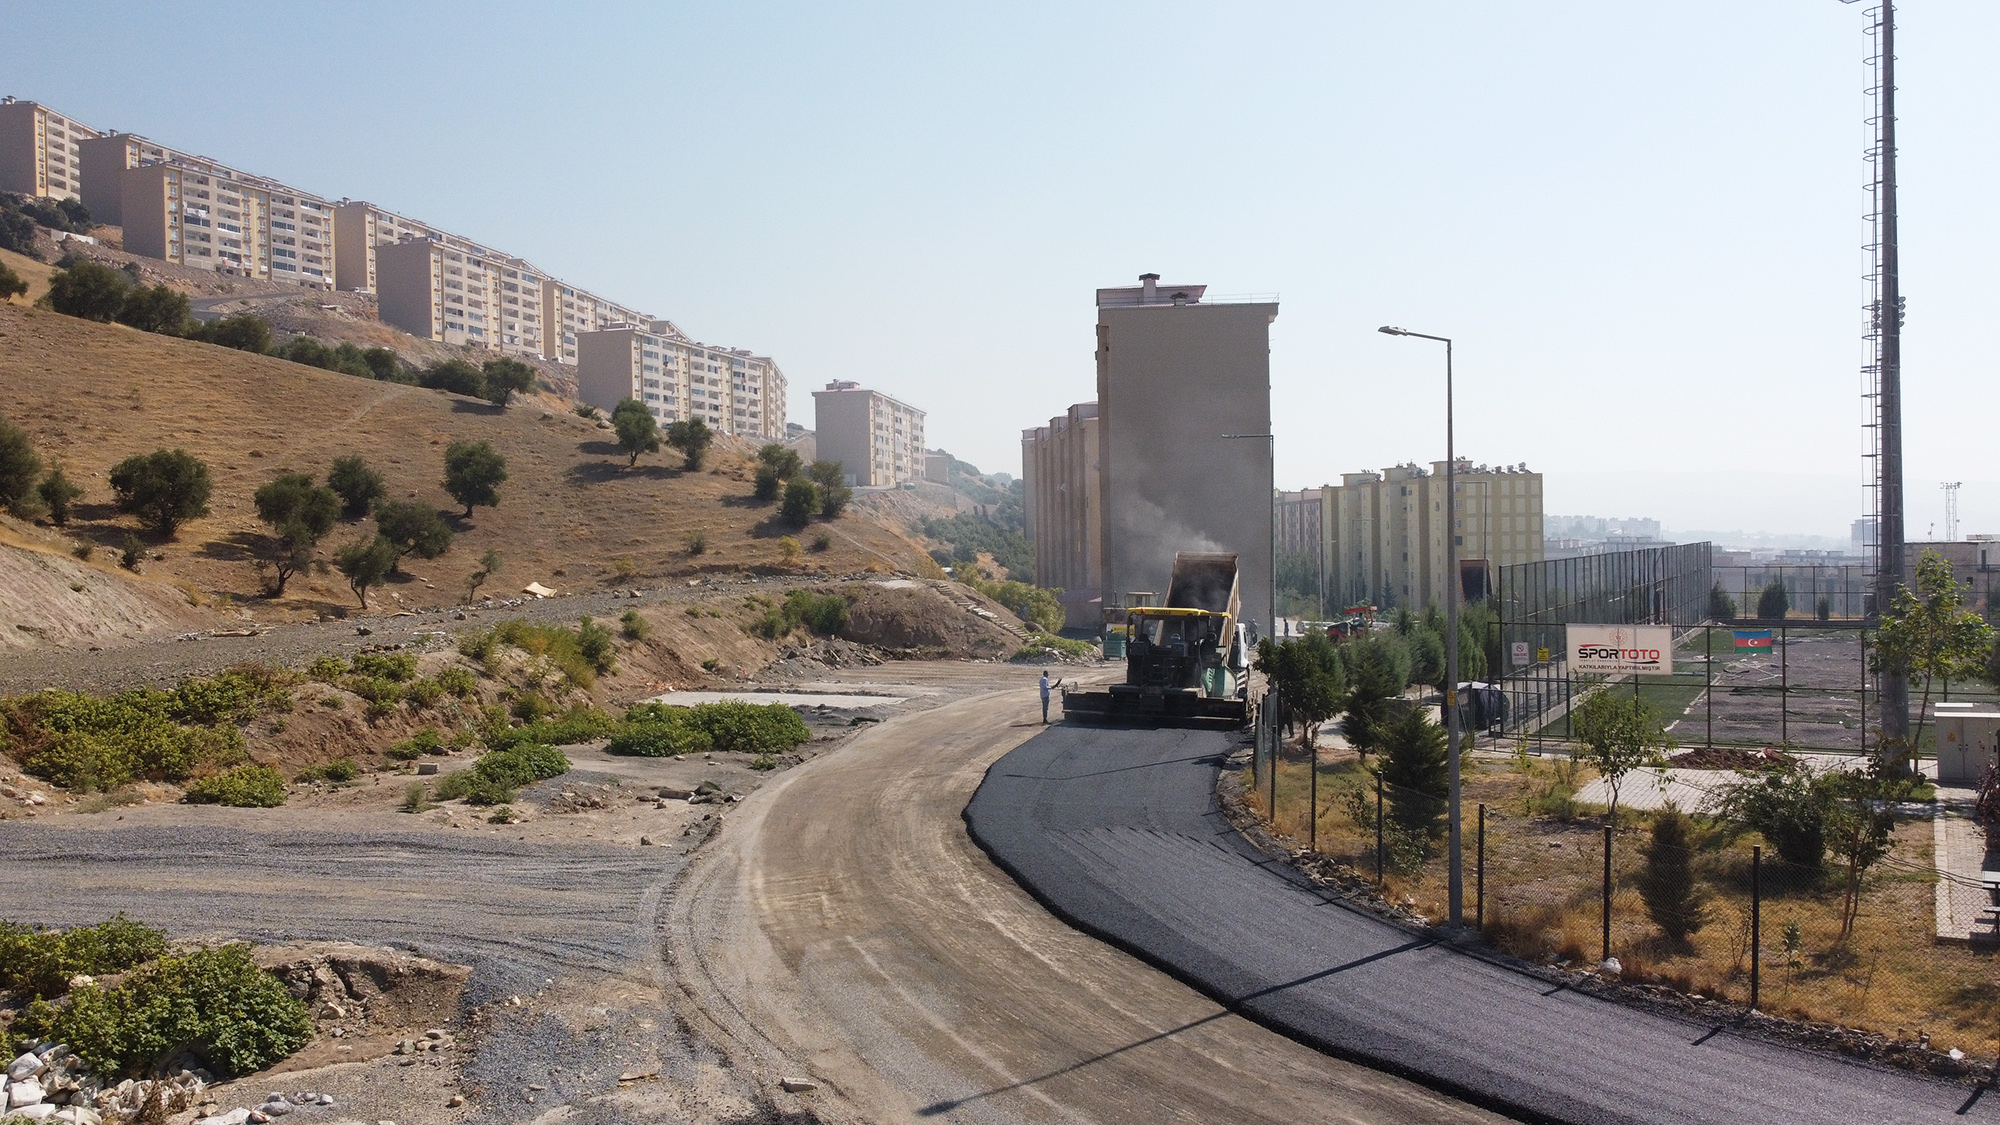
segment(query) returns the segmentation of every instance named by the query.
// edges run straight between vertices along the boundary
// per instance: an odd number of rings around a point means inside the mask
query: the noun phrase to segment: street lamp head
[[[1377,329],[1380,333],[1394,335],[1405,336],[1411,334],[1406,330],[1398,327],[1388,326],[1383,326]]]

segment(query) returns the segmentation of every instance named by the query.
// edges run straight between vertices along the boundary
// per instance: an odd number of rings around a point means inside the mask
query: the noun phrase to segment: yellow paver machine
[[[1240,619],[1237,561],[1235,553],[1176,553],[1165,605],[1129,607],[1125,612],[1123,633],[1126,680],[1105,690],[1064,690],[1064,716],[1085,721],[1246,720],[1250,652]]]

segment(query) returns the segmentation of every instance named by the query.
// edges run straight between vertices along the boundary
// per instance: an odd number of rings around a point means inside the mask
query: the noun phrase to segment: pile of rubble
[[[70,1125],[100,1125],[134,1120],[150,1102],[158,1102],[168,1113],[179,1112],[194,1104],[213,1078],[203,1070],[180,1069],[177,1074],[152,1080],[125,1080],[107,1089],[65,1045],[40,1041],[6,1065],[0,1084],[0,1114],[9,1121],[60,1122]]]
[[[266,1101],[253,1109],[241,1107],[221,1112],[210,1112],[194,1119],[193,1125],[260,1125],[303,1111],[327,1109],[335,1106],[335,1100],[331,1095],[311,1092],[286,1093],[274,1092],[267,1096]],[[204,1106],[205,1111],[213,1106]]]

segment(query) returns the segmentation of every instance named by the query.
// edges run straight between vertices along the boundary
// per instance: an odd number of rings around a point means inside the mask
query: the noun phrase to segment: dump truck
[[[1085,721],[1163,721],[1201,719],[1243,722],[1247,714],[1249,650],[1240,619],[1237,556],[1233,553],[1176,553],[1165,605],[1136,605],[1125,608],[1122,635],[1126,680],[1105,690],[1064,690],[1064,716]]]

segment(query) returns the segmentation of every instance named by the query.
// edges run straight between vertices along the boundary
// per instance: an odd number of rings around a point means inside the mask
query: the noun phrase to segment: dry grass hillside
[[[209,517],[186,524],[172,542],[148,539],[143,578],[180,587],[189,602],[240,604],[262,618],[359,609],[338,574],[294,577],[286,598],[266,601],[255,559],[266,529],[256,521],[251,493],[282,471],[323,474],[334,457],[358,453],[387,477],[392,498],[434,504],[460,533],[450,552],[436,561],[407,560],[405,578],[370,598],[376,609],[461,602],[467,577],[487,549],[499,551],[504,567],[483,592],[508,594],[533,580],[566,592],[659,582],[713,572],[824,574],[906,570],[922,553],[901,531],[857,515],[795,533],[776,522],[774,508],[752,503],[748,449],[716,446],[708,469],[685,473],[678,454],[666,449],[629,468],[608,431],[580,418],[530,402],[501,411],[474,400],[337,374],[260,356],[80,320],[16,305],[0,306],[0,413],[29,431],[45,459],[59,459],[87,490],[69,538],[115,552],[138,524],[113,508],[107,470],[125,456],[182,447],[208,462],[216,484]],[[486,440],[507,458],[509,477],[499,504],[464,519],[442,488],[442,451],[454,439]],[[823,529],[831,542],[787,562],[779,538],[792,533],[808,548]],[[374,530],[366,523],[336,528],[321,553]],[[706,538],[704,552],[689,550],[694,537]]]
[[[0,250],[0,264],[10,269],[29,285],[26,295],[13,296],[0,300],[0,304],[12,303],[31,305],[48,292],[48,278],[55,271],[53,266],[12,251]]]

